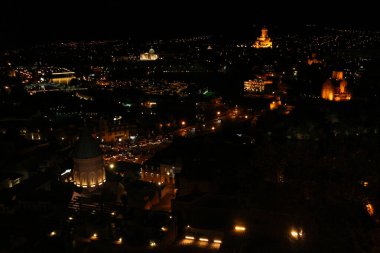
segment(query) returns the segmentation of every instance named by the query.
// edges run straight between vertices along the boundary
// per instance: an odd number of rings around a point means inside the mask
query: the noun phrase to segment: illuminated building
[[[99,130],[97,134],[102,141],[107,142],[122,141],[127,139],[134,135],[132,133],[131,135],[131,130],[132,126],[129,125],[121,122],[118,120],[111,122],[109,122],[105,120],[101,120],[99,123]]]
[[[83,131],[74,149],[73,154],[74,165],[73,170],[73,180],[75,185],[79,187],[86,188],[93,188],[97,187],[101,185],[106,181],[105,174],[105,170],[103,164],[103,160],[102,153],[98,145],[91,135],[88,130],[83,130]]]
[[[140,54],[140,61],[154,61],[158,59],[158,54],[155,53],[154,49],[151,48],[148,52]]]
[[[332,73],[332,77],[326,80],[322,87],[321,97],[326,100],[333,101],[347,101],[351,99],[351,93],[348,92],[347,87],[347,82],[343,77],[343,72],[341,71],[333,71]]]
[[[249,94],[252,93],[256,94],[263,93],[264,93],[266,85],[273,84],[273,82],[274,81],[265,79],[265,78],[258,77],[252,80],[244,81],[244,92]]]
[[[55,72],[51,73],[51,78],[50,76],[49,82],[57,84],[63,84],[68,85],[74,78],[75,80],[75,72],[69,71],[63,71],[61,72]]]
[[[174,165],[162,163],[158,164],[154,162],[148,161],[142,166],[141,171],[141,180],[148,182],[151,182],[159,184],[173,184],[174,186],[174,179],[175,167],[179,167]]]
[[[281,105],[281,101],[279,98],[275,100],[270,103],[270,110],[274,110],[279,108]]]
[[[321,64],[322,62],[322,61],[317,59],[316,57],[316,53],[312,53],[311,57],[307,59],[307,63],[308,65],[317,64]]]
[[[257,38],[257,39],[253,45],[252,46],[252,47],[257,48],[272,48],[272,42],[268,35],[268,29],[264,27],[261,30],[261,36]]]

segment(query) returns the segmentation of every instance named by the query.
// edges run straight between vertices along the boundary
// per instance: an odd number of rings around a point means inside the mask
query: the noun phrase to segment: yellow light
[[[235,231],[238,232],[243,232],[247,229],[243,226],[238,226],[238,225],[234,227]]]
[[[222,240],[216,239],[214,239],[213,242],[216,243],[221,244],[222,242]]]
[[[73,219],[74,218],[70,216],[69,218],[68,216],[68,220],[72,221]]]
[[[186,122],[185,121],[181,121],[181,125],[184,126],[186,125]]]
[[[112,163],[109,165],[110,170],[111,169],[113,169],[115,165]]]
[[[149,243],[150,247],[156,247],[157,245],[155,241],[150,241]]]
[[[363,183],[362,183],[364,187],[368,187],[369,183],[367,181],[363,181]]]
[[[220,111],[217,111],[217,112],[218,117],[221,113]]]
[[[115,216],[116,213],[115,212],[111,212],[111,216]]]
[[[192,236],[185,236],[185,239],[192,240],[196,239]]]
[[[199,241],[208,242],[209,241],[208,238],[199,238]]]
[[[51,237],[52,237],[56,236],[56,232],[54,231],[53,231],[48,235]]]
[[[190,228],[190,225],[187,225],[187,228]]]
[[[89,238],[92,240],[97,240],[98,238],[98,237],[97,233],[93,233],[91,237]]]
[[[168,231],[168,228],[164,226],[162,228],[161,226],[161,231],[165,232]]]
[[[292,237],[297,238],[298,238],[298,232],[294,230],[290,230],[292,231],[290,233]]]
[[[292,238],[297,240],[302,239],[303,235],[303,233],[302,229],[299,230],[293,229],[290,230],[290,235]]]

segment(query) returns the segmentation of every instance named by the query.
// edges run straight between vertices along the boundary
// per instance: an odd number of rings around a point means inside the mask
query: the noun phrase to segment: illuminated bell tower
[[[265,27],[263,27],[261,31],[261,38],[268,38],[268,29]]]

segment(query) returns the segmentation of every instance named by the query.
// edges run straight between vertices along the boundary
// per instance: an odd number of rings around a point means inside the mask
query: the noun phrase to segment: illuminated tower
[[[74,149],[73,154],[74,165],[73,170],[73,179],[75,185],[79,187],[85,188],[89,188],[90,191],[101,185],[106,181],[105,174],[105,170],[103,164],[103,159],[101,150],[95,140],[87,129],[83,130],[79,139]]]
[[[261,31],[261,36],[257,38],[257,39],[253,45],[252,46],[252,47],[257,48],[272,48],[272,42],[268,35],[268,29],[265,27],[263,27]]]
[[[321,97],[326,100],[335,101],[337,102],[342,101],[347,101],[351,99],[351,94],[347,89],[347,82],[344,78],[343,72],[341,71],[333,71],[332,74],[331,78],[327,79],[323,85],[322,84],[322,88]]]

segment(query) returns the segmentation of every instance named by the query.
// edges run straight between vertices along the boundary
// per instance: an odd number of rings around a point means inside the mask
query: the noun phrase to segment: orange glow
[[[186,125],[186,122],[185,121],[181,121],[181,125],[184,126]]]
[[[216,239],[213,240],[214,243],[218,243],[221,244],[222,242],[222,240]]]
[[[367,203],[369,204],[366,204],[366,209],[369,215],[372,216],[375,214],[375,210],[372,204],[371,203]]]
[[[326,100],[339,102],[342,101],[346,101],[351,100],[351,94],[347,89],[347,82],[343,77],[343,72],[341,71],[333,71],[332,74],[331,78],[326,80],[322,87],[321,97]]]

